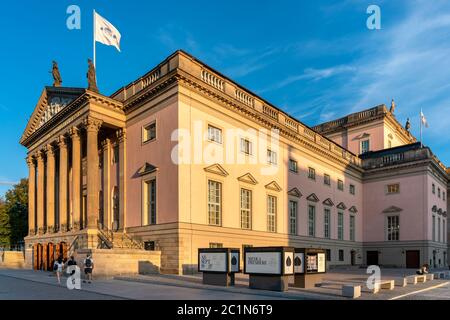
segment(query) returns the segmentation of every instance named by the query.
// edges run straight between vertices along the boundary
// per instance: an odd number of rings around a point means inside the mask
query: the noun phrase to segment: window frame
[[[145,226],[156,225],[158,224],[158,201],[157,176],[153,175],[142,179],[141,193],[142,197],[141,221],[141,226]],[[152,200],[148,198],[152,187],[151,184],[154,183],[154,205],[153,203],[154,210],[154,214],[149,211],[152,205]]]
[[[324,238],[329,239],[331,239],[331,209],[326,207],[324,209]]]
[[[211,124],[208,124],[207,133],[207,137],[209,142],[217,143],[218,144],[222,145],[223,143],[223,133],[222,129],[218,127]],[[220,141],[215,140],[215,136],[216,137],[214,134],[211,138],[211,133],[210,129],[211,129],[215,132],[219,132],[220,140]]]
[[[277,196],[269,194],[266,197],[266,221],[267,229],[266,227],[267,232],[276,233],[277,231],[277,215],[278,205]],[[271,212],[272,206],[269,202],[270,198],[274,200],[273,205],[274,212]],[[272,223],[271,218],[273,218],[273,229],[271,229]]]
[[[386,241],[400,241],[400,215],[387,215],[386,218]],[[395,218],[398,226],[396,227],[390,227],[389,222],[390,219],[394,218]],[[396,235],[396,239],[389,239],[391,235]]]
[[[240,225],[241,229],[246,230],[252,230],[252,219],[253,199],[253,191],[250,189],[242,187],[240,187],[239,195],[240,211]],[[248,199],[248,208],[243,208],[242,203],[243,205],[243,191],[248,193],[247,197]],[[243,220],[243,215],[245,211],[248,215],[247,220],[248,218],[248,227],[244,227]]]
[[[360,154],[362,154],[366,153],[370,151],[370,139],[365,139],[360,141]],[[367,143],[367,149],[365,152],[364,149],[364,143]]]
[[[308,179],[315,181],[316,181],[316,172],[314,168],[310,167],[308,167]]]
[[[251,140],[250,139],[241,137],[240,140],[240,152],[246,155],[251,156],[253,155],[253,149],[252,144],[253,144]],[[243,147],[245,147],[244,149],[246,149],[248,146],[248,151],[243,149]]]
[[[210,178],[208,178],[207,181],[207,225],[211,226],[215,226],[219,227],[222,226],[222,222],[223,202],[223,183],[220,181]],[[220,198],[218,203],[214,202],[210,202],[210,183],[216,183],[219,187],[220,185],[219,192],[219,198]],[[211,206],[218,206],[219,210],[218,211],[218,223],[211,223],[212,219],[211,218],[211,214],[212,212],[210,210]],[[217,217],[214,219],[217,220]]]
[[[355,215],[350,215],[349,218],[349,240],[352,241],[356,241],[356,219]]]
[[[298,201],[290,199],[289,200],[288,208],[289,212],[289,234],[292,235],[297,235],[298,231],[297,225],[298,219]],[[295,204],[295,214],[293,217],[292,212],[293,214],[292,210],[291,204]]]
[[[289,159],[289,171],[294,173],[298,173],[298,163],[297,161],[293,159]],[[291,164],[292,163],[296,164],[295,165],[295,169],[292,169]]]
[[[278,157],[277,152],[274,151],[268,148],[267,151],[267,163],[271,165],[277,165],[278,163]]]
[[[146,144],[157,140],[157,135],[158,137],[157,130],[157,123],[156,119],[143,126],[142,127],[142,136],[141,138],[142,144]],[[153,138],[149,138],[149,136],[146,136],[147,134],[150,130],[149,128],[154,125],[154,136]]]
[[[337,182],[337,189],[340,191],[344,191],[345,187],[344,182],[342,179],[338,179]]]
[[[308,237],[316,237],[316,206],[312,204],[308,204]],[[311,213],[312,215],[312,221],[311,218]],[[312,208],[312,212],[311,210]]]
[[[343,241],[345,237],[344,234],[344,212],[340,210],[337,214],[337,239],[341,241]],[[342,220],[339,219],[342,218]]]

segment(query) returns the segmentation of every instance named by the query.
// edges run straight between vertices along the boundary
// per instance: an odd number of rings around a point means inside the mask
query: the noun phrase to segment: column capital
[[[80,138],[80,129],[77,127],[75,126],[69,129],[69,134],[72,139],[76,138]]]
[[[44,158],[46,153],[45,146],[44,148],[39,150],[40,151],[37,151],[35,156],[38,163],[39,162],[43,162],[44,160]]]
[[[48,157],[49,156],[53,157],[55,154],[55,149],[53,145],[51,144],[47,144],[43,149],[45,153],[46,153]]]
[[[119,142],[120,143],[121,143],[126,140],[126,130],[127,129],[124,128],[116,130],[116,136]]]
[[[84,119],[83,123],[87,131],[99,131],[100,128],[103,122],[103,121],[100,120],[92,117],[90,116],[89,116],[85,119]]]
[[[26,160],[28,167],[34,166],[34,162],[36,158],[34,154],[29,154],[26,158]]]
[[[57,144],[60,149],[62,148],[66,148],[67,146],[67,140],[65,135],[60,135],[57,139]]]

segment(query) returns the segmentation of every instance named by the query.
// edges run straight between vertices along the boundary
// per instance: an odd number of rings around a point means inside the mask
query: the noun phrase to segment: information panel
[[[227,252],[200,252],[199,257],[199,271],[204,272],[212,271],[213,272],[227,272]]]
[[[263,274],[274,274],[278,275],[281,274],[281,267],[282,259],[281,261],[282,253],[280,252],[247,252],[245,256],[246,261],[246,273]]]

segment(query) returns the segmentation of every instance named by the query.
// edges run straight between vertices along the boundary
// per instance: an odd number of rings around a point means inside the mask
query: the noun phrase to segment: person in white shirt
[[[57,260],[54,263],[53,270],[56,272],[58,283],[61,284],[61,275],[63,271],[64,264],[62,256],[59,256]]]

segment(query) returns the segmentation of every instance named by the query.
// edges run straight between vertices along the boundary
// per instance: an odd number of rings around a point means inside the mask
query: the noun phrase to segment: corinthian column
[[[78,127],[74,127],[70,129],[70,134],[72,142],[72,205],[73,223],[73,227],[75,230],[79,230],[81,226],[80,225],[82,219],[81,214],[82,214],[81,209],[81,148],[80,133]]]
[[[117,136],[119,143],[119,193],[120,197],[119,204],[119,228],[125,230],[126,224],[126,201],[125,203],[126,195],[126,187],[125,183],[126,171],[126,134],[125,129],[120,129],[122,130],[117,131]]]
[[[44,160],[42,152],[38,152],[37,157],[37,213],[37,224],[38,232],[40,235],[44,233],[44,191],[45,193],[44,186],[44,174],[45,176],[44,167]]]
[[[36,184],[36,168],[34,160],[31,155],[27,157],[27,163],[29,168],[28,189],[28,223],[29,235],[32,236],[36,234],[36,220],[35,222],[36,214],[35,200],[36,198],[35,190]]]
[[[59,152],[59,206],[59,214],[60,228],[59,228],[61,232],[66,232],[68,227],[67,223],[68,219],[68,211],[67,205],[68,201],[67,197],[68,193],[68,155],[67,142],[65,136],[60,136],[58,140]]]
[[[46,171],[47,175],[46,190],[46,205],[47,227],[47,233],[53,233],[55,229],[55,156],[54,149],[52,145],[46,145],[47,162]]]
[[[103,215],[103,225],[107,227],[107,228],[111,228],[111,208],[110,206],[111,198],[110,194],[111,190],[110,174],[111,156],[111,144],[110,139],[106,138],[102,143],[103,155]]]
[[[98,137],[98,133],[102,123],[102,121],[89,117],[85,120],[85,124],[87,135],[87,228],[97,228],[97,224],[99,217],[99,158]]]

